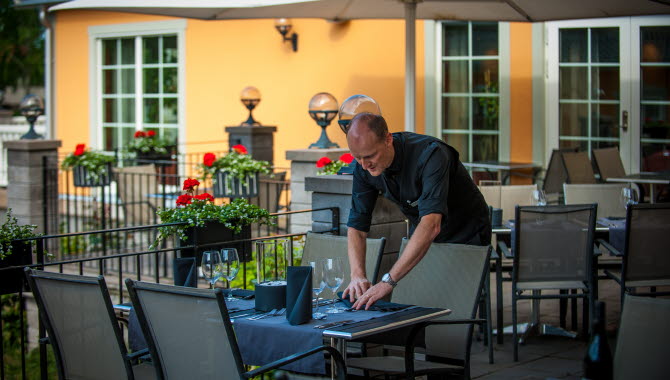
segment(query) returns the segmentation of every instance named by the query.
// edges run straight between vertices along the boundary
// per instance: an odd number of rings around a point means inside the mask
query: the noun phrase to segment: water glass
[[[344,264],[342,258],[334,258],[332,259],[325,259],[322,264],[323,270],[323,278],[326,287],[330,289],[333,293],[333,302],[330,308],[326,310],[326,313],[339,313],[344,311],[344,309],[338,308],[335,304],[337,295],[337,291],[343,282],[344,274]]]
[[[622,189],[621,196],[621,202],[625,210],[626,209],[627,209],[629,205],[638,203],[638,195],[634,188],[629,187],[625,187]]]
[[[232,280],[234,279],[239,271],[240,267],[240,262],[238,254],[236,248],[221,248],[222,270],[222,274],[226,279],[228,283],[229,293],[225,301],[234,301],[235,299],[232,294],[233,293],[233,289],[231,285]]]
[[[204,251],[202,256],[201,263],[201,269],[204,278],[210,282],[210,287],[213,288],[215,283],[222,275],[222,259],[220,251]]]
[[[316,305],[315,306],[315,310],[312,316],[314,320],[315,319],[320,319],[325,318],[326,314],[319,312],[319,295],[322,293],[326,286],[323,275],[323,265],[322,260],[308,262],[312,269],[312,287],[315,298]]]
[[[547,204],[546,194],[545,194],[544,190],[533,190],[531,197],[530,204],[534,206],[546,206]]]

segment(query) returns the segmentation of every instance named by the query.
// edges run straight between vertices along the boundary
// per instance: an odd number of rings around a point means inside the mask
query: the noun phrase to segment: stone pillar
[[[248,152],[254,159],[267,161],[273,164],[274,160],[273,135],[277,130],[276,126],[228,126],[224,129],[229,135],[229,147],[240,144],[244,145],[247,148]]]
[[[12,212],[20,224],[34,224],[38,226],[35,232],[53,234],[58,233],[58,224],[57,220],[58,210],[58,174],[57,170],[58,160],[58,149],[61,145],[61,140],[17,140],[15,141],[5,141],[3,146],[7,149],[8,165],[8,186],[7,193],[8,207],[12,208]],[[49,179],[49,186],[44,187],[43,157],[47,157],[47,168]],[[48,226],[44,224],[44,205],[48,203]]]
[[[318,160],[325,156],[332,160],[336,160],[343,154],[349,152],[349,149],[335,148],[329,149],[311,149],[289,150],[286,153],[286,159],[291,161],[290,185],[291,195],[291,204],[290,209],[293,211],[313,208],[312,203],[311,192],[305,191],[305,177],[311,176],[315,176],[318,170],[315,165]],[[312,226],[312,219],[310,213],[292,215],[290,221],[291,227],[290,229],[291,233],[298,233],[311,230]]]

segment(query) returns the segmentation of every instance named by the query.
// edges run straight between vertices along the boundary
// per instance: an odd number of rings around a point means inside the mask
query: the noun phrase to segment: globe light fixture
[[[297,52],[298,34],[294,33],[287,37],[287,34],[291,31],[292,27],[292,23],[290,19],[280,18],[275,21],[275,27],[282,36],[284,41],[291,41],[292,48],[294,52]]]
[[[25,134],[21,136],[21,139],[36,139],[43,138],[43,136],[36,133],[34,127],[34,125],[39,116],[44,113],[44,105],[43,101],[39,96],[31,94],[27,94],[22,100],[20,104],[20,110],[21,114],[25,117],[28,122],[30,126],[29,131]]]
[[[321,128],[321,135],[317,142],[310,145],[309,148],[318,148],[322,149],[333,148],[339,148],[338,144],[330,141],[325,130],[338,113],[338,103],[334,96],[325,92],[321,92],[312,97],[309,103],[309,113],[312,118]]]
[[[261,124],[255,120],[252,115],[253,109],[257,106],[261,99],[261,95],[258,89],[252,86],[246,86],[242,91],[240,96],[240,100],[249,111],[249,118],[240,125],[245,126],[260,126]]]
[[[377,115],[381,115],[381,111],[379,106],[375,100],[368,96],[360,94],[354,95],[347,98],[342,104],[339,111],[339,118],[338,123],[345,135],[348,131],[351,120],[359,113],[369,113]]]

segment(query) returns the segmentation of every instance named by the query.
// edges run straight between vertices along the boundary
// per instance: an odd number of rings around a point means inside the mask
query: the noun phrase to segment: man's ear
[[[388,133],[385,140],[386,145],[388,146],[392,145],[393,141],[393,138],[391,133]]]

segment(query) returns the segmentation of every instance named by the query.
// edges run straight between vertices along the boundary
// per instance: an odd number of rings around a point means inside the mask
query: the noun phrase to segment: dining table
[[[660,171],[658,172],[646,172],[630,174],[625,176],[617,177],[610,177],[606,179],[607,182],[626,183],[632,184],[637,183],[649,184],[650,192],[650,203],[655,203],[655,185],[670,185],[670,171]]]

